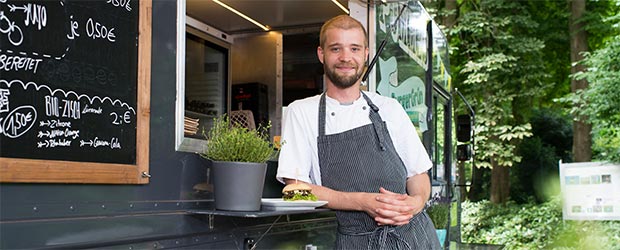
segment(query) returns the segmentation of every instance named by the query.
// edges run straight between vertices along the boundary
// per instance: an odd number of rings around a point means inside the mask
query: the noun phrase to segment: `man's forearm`
[[[340,210],[347,210],[364,211],[366,203],[368,203],[367,199],[371,198],[369,193],[351,192],[342,192],[338,191],[322,186],[315,185],[308,183],[306,183],[312,187],[312,193],[320,200],[328,201],[327,207],[331,209]],[[297,180],[289,179],[284,179],[287,184],[293,183]]]
[[[422,173],[409,177],[407,180],[407,193],[411,196],[416,197],[420,197],[424,204],[428,200],[430,196],[431,188],[429,177],[427,173]]]

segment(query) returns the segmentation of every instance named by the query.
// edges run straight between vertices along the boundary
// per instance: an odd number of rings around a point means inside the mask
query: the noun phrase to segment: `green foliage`
[[[452,59],[458,73],[454,82],[459,89],[470,101],[476,110],[476,143],[475,147],[477,167],[493,167],[492,162],[497,166],[511,167],[522,158],[516,154],[516,146],[522,139],[531,135],[531,127],[527,120],[531,107],[527,104],[543,95],[547,87],[544,83],[548,76],[544,68],[542,52],[545,46],[542,40],[535,37],[533,32],[539,25],[531,18],[525,1],[489,0],[487,1],[464,1],[461,7],[461,13],[455,26],[449,33],[451,37],[451,44],[458,54]]]
[[[620,249],[620,221],[563,221],[560,200],[556,197],[548,202],[540,204],[531,203],[519,204],[510,202],[505,205],[492,204],[487,201],[475,202],[463,202],[462,225],[462,241],[469,243],[505,244],[505,249],[562,249],[566,250],[591,249]]]
[[[558,163],[561,158],[565,162],[570,162],[571,157],[572,133],[572,124],[570,118],[564,116],[551,109],[534,110],[531,120],[533,136],[531,138],[527,138],[519,145],[518,150],[523,159],[517,166],[511,170],[511,176],[510,193],[511,199],[518,203],[524,203],[529,201],[533,196],[537,202],[547,201],[551,195],[557,195],[559,191],[558,167]]]
[[[532,126],[528,123],[528,124],[512,126],[506,125],[498,125],[495,120],[491,120],[487,117],[482,116],[479,123],[474,128],[477,134],[476,139],[476,145],[475,150],[477,158],[482,160],[477,163],[478,168],[479,167],[493,168],[487,159],[494,159],[500,167],[501,166],[512,167],[515,162],[520,162],[522,158],[521,156],[516,154],[516,146],[513,139],[517,139],[520,141],[524,138],[532,135],[530,131]]]
[[[616,162],[620,162],[620,111],[620,89],[617,84],[620,80],[620,35],[617,35],[607,42],[604,47],[591,53],[587,53],[582,63],[587,67],[587,71],[578,73],[573,75],[576,79],[586,79],[589,83],[588,88],[570,94],[558,100],[561,102],[569,104],[571,108],[570,112],[576,117],[586,117],[586,121],[592,124],[593,142],[593,151],[595,160],[606,160]],[[620,22],[616,26],[620,30]]]
[[[581,21],[585,24],[585,29],[588,33],[588,43],[590,50],[594,51],[605,47],[605,43],[614,37],[620,34],[620,28],[617,26],[620,21],[620,0],[596,0],[594,1],[587,1],[586,7],[587,9]]]
[[[570,162],[572,158],[572,143],[573,131],[571,118],[567,115],[562,113],[562,110],[556,109],[541,109],[533,111],[533,116],[530,120],[532,127],[533,137],[537,137],[541,139],[541,143],[545,146],[552,147],[557,158],[561,159],[565,162]]]
[[[435,228],[440,229],[445,229],[447,226],[450,210],[450,204],[448,203],[435,203],[429,207],[426,211],[435,226]]]
[[[510,193],[511,199],[518,203],[524,203],[529,202],[532,197],[538,202],[542,202],[548,200],[547,191],[552,191],[557,192],[559,189],[559,185],[556,188],[547,186],[551,183],[559,184],[559,181],[550,181],[558,178],[558,164],[559,158],[555,155],[553,147],[542,143],[540,137],[536,137],[525,140],[519,147],[519,153],[525,157],[523,161],[519,163],[518,168],[514,168],[511,176]]]
[[[547,204],[537,206],[532,204],[521,205],[519,206],[511,202],[504,205],[496,205],[486,201],[482,201],[477,203],[466,202],[462,204],[463,208],[462,221],[462,233],[463,241],[470,243],[479,243],[498,244],[505,245],[507,249],[535,249],[539,246],[544,246],[550,236],[550,232],[556,227],[561,224],[561,210],[559,205]]]
[[[538,28],[532,31],[534,36],[540,39],[544,42],[545,48],[542,52],[544,58],[543,62],[545,70],[550,76],[545,82],[547,92],[537,101],[541,107],[560,108],[552,100],[570,93],[570,36],[568,27],[569,23],[570,10],[570,6],[567,1],[527,1],[526,5],[533,19],[539,24]]]
[[[566,221],[556,232],[556,236],[554,241],[546,247],[547,249],[570,250],[593,249],[605,250],[607,249],[611,250],[620,249],[620,221]]]
[[[274,155],[274,149],[269,141],[269,136],[267,132],[269,125],[265,127],[260,126],[256,130],[252,130],[242,127],[237,124],[232,124],[228,116],[225,114],[214,119],[214,124],[206,136],[207,140],[207,151],[201,154],[202,157],[215,161],[226,161],[247,162],[264,163]]]

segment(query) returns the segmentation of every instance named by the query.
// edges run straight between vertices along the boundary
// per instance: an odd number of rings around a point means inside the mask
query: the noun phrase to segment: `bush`
[[[225,114],[214,119],[214,124],[206,136],[207,140],[207,148],[205,152],[200,155],[203,157],[215,161],[228,161],[245,162],[264,163],[274,155],[274,149],[269,141],[269,137],[267,130],[269,126],[265,127],[260,126],[255,131],[235,124],[231,124],[228,116]]]
[[[435,203],[426,210],[436,229],[445,229],[447,226],[448,221],[449,217],[450,209],[449,203]]]
[[[525,138],[519,147],[519,154],[523,156],[522,160],[516,167],[511,169],[511,174],[510,195],[512,200],[518,203],[527,203],[529,199],[534,198],[538,203],[550,200],[549,194],[558,195],[559,189],[559,181],[553,179],[558,179],[559,173],[559,165],[558,167],[559,158],[555,155],[553,147],[542,142],[540,137]],[[552,184],[558,184],[555,186],[549,186]],[[550,192],[551,189],[555,192]]]
[[[560,199],[556,197],[542,204],[536,204],[532,202],[524,204],[517,204],[513,202],[502,205],[493,204],[487,201],[462,203],[462,223],[461,227],[462,241],[468,243],[480,243],[505,245],[505,249],[560,249],[564,250],[593,249],[620,249],[620,221],[563,221]]]
[[[522,155],[522,161],[511,169],[511,178],[510,193],[511,199],[519,203],[527,203],[530,198],[535,198],[537,202],[542,202],[549,201],[550,195],[556,195],[559,193],[558,168],[558,161],[571,162],[572,138],[572,122],[569,118],[549,109],[534,110],[530,121],[532,128],[533,137],[525,138],[518,148],[518,155]]]

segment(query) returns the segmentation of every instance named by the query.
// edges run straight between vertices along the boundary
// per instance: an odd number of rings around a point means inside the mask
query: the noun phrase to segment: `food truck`
[[[199,155],[208,146],[202,132],[209,129],[215,116],[247,109],[256,125],[272,122],[269,131],[271,139],[279,136],[286,107],[293,100],[318,94],[324,90],[322,66],[316,57],[320,27],[324,21],[336,15],[347,14],[359,20],[369,31],[370,52],[368,74],[362,88],[398,99],[415,125],[434,164],[431,174],[434,195],[452,197],[454,174],[452,101],[447,39],[420,2],[408,0],[371,1],[359,0],[284,0],[262,1],[216,0],[45,0],[0,0],[0,249],[97,248],[134,249],[186,248],[215,249],[328,249],[333,247],[336,227],[334,212],[323,208],[283,209],[252,211],[227,211],[214,209],[213,179],[208,162]],[[276,158],[268,162],[262,197],[277,199],[283,186],[275,180]]]

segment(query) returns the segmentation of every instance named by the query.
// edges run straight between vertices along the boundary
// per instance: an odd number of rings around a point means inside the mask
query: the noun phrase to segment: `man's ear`
[[[319,45],[317,48],[317,56],[321,63],[323,64],[324,62],[324,55],[323,50]]]

